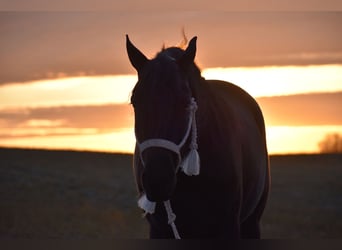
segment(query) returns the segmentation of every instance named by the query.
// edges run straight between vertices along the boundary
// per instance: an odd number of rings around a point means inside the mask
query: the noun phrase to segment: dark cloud
[[[125,34],[130,34],[132,40],[147,56],[152,57],[161,47],[164,42],[168,45],[177,45],[182,38],[181,31],[183,26],[188,36],[198,35],[198,48],[197,61],[201,67],[223,67],[246,66],[323,64],[342,63],[342,36],[340,30],[342,23],[342,12],[235,12],[213,11],[168,11],[92,12],[65,12],[0,12],[0,84],[11,82],[20,82],[61,76],[120,74],[135,73],[128,61],[125,48]]]

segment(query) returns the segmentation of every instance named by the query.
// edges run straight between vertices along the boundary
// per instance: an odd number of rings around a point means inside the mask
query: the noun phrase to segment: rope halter
[[[156,138],[157,139],[150,139],[146,140],[141,143],[137,141],[137,145],[139,149],[140,155],[140,159],[144,167],[145,165],[143,160],[142,153],[147,149],[153,147],[158,147],[167,149],[177,154],[178,158],[177,170],[178,172],[179,168],[188,176],[199,175],[200,171],[200,160],[198,152],[197,135],[197,129],[195,115],[197,108],[197,104],[194,98],[191,98],[191,102],[189,106],[189,117],[188,126],[185,134],[183,138],[179,144],[175,144],[174,142],[168,140]],[[147,199],[146,194],[143,194],[138,201],[138,206],[144,210],[146,215],[148,213],[153,214],[155,210],[156,203],[152,202]],[[164,202],[168,217],[168,222],[171,226],[176,239],[180,239],[180,237],[174,222],[176,218],[176,216],[172,211],[171,205],[169,200]],[[191,131],[191,141],[189,146],[190,150],[186,157],[182,160],[181,154],[181,150],[188,138],[190,134]]]

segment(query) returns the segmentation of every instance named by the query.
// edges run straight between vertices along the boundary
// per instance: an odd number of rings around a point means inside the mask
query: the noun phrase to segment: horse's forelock
[[[169,47],[171,48],[164,49],[160,52],[157,54],[156,58],[165,57],[174,58],[172,59],[177,60],[179,59],[183,56],[184,52],[185,51],[177,47]]]

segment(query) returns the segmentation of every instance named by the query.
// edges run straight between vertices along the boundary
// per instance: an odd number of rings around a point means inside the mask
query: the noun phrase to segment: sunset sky
[[[134,119],[133,110],[129,104],[130,93],[137,79],[135,72],[128,60],[125,47],[125,34],[129,34],[135,45],[151,59],[164,45],[169,46],[178,45],[182,40],[181,32],[183,27],[188,37],[198,36],[196,61],[205,78],[226,80],[240,86],[256,98],[262,109],[266,120],[268,145],[270,153],[306,153],[319,152],[318,143],[328,133],[337,132],[342,134],[342,12],[301,12],[199,11],[89,11],[21,12],[9,11],[0,13],[0,146],[75,149],[106,151],[133,152],[135,141],[133,131]]]

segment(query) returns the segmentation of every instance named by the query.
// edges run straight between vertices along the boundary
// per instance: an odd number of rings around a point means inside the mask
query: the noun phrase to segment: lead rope
[[[168,219],[168,223],[172,228],[173,233],[175,237],[175,239],[181,239],[180,235],[179,235],[178,231],[174,222],[176,218],[176,216],[173,212],[171,207],[170,200],[168,200],[164,202],[164,205],[167,213]]]

